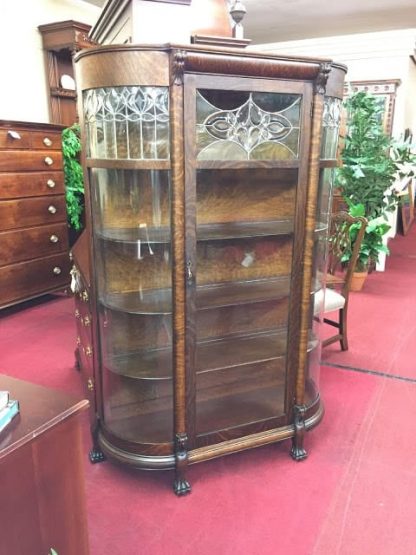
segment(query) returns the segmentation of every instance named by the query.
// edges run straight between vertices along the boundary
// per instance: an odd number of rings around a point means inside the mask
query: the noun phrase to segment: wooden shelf
[[[250,237],[256,237],[293,234],[294,224],[292,219],[286,219],[284,220],[250,222],[235,222],[212,224],[202,224],[197,227],[197,241],[217,240]],[[166,226],[160,227],[148,227],[124,228],[108,228],[100,232],[96,232],[97,237],[103,240],[135,244],[139,241],[152,244],[159,243],[166,244],[171,242],[170,227]]]
[[[265,421],[284,415],[284,402],[285,392],[283,383],[269,383],[248,392],[234,394],[208,399],[200,399],[197,404],[196,427],[197,435],[200,436],[252,423]]]
[[[283,415],[285,408],[284,403],[285,393],[284,380],[276,379],[260,385],[241,384],[239,391],[226,395],[223,391],[221,395],[208,389],[198,393],[196,424],[197,437],[223,430],[231,429],[240,426],[255,423],[267,422]],[[125,407],[113,407],[112,412],[119,415],[110,422],[105,422],[105,426],[119,438],[136,443],[158,443],[171,442],[174,435],[171,416],[171,408],[166,406],[172,402],[172,398],[163,397],[152,402],[136,404],[136,408],[140,407],[143,412],[131,414],[127,413],[123,418],[123,411],[132,409]]]
[[[197,342],[196,349],[196,370],[197,374],[247,365],[255,365],[285,357],[287,329],[271,330],[261,333],[232,336]],[[125,355],[116,355],[108,359],[105,365],[108,371],[121,376],[138,380],[172,380],[172,347],[167,348],[143,350]]]
[[[290,286],[290,276],[283,276],[279,278],[262,279],[245,282],[227,282],[219,284],[198,286],[196,292],[196,305],[197,309],[201,310],[259,302],[271,300],[278,300],[289,296]]]
[[[159,315],[172,313],[172,290],[169,288],[164,289],[148,289],[148,290],[120,293],[108,293],[100,299],[100,303],[107,308],[117,311],[133,314],[138,314]]]
[[[271,300],[278,300],[289,296],[290,286],[289,276],[283,276],[278,278],[262,279],[243,282],[230,282],[208,285],[203,285],[196,288],[196,303],[197,309],[202,310],[260,302]],[[151,289],[138,292],[116,293],[109,293],[100,299],[100,303],[111,310],[126,312],[132,314],[172,314],[172,290],[167,289]]]

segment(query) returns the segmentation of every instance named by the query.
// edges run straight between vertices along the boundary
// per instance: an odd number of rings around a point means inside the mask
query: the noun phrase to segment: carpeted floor
[[[348,322],[349,352],[342,352],[339,348],[339,343],[328,346],[323,353],[323,362],[330,365],[338,364],[343,366],[387,373],[416,380],[416,317],[416,224],[405,238],[398,234],[389,244],[391,254],[387,259],[386,272],[375,272],[369,275],[362,292],[350,294],[350,300]],[[327,325],[328,333],[334,332]]]
[[[91,555],[225,555],[237,553],[249,555],[416,555],[416,456],[416,446],[413,438],[416,416],[415,320],[416,296],[416,232],[404,238],[399,236],[391,243],[392,255],[388,260],[385,274],[371,274],[362,293],[355,294],[350,309],[350,352],[342,353],[337,345],[330,346],[323,353],[324,363],[321,374],[321,390],[326,408],[325,418],[319,427],[307,435],[308,460],[296,464],[288,455],[289,441],[193,466],[188,473],[194,492],[181,500],[171,493],[172,473],[136,472],[107,463],[92,465],[87,461],[89,442],[87,418],[85,414],[86,481]],[[75,334],[72,299],[54,297],[31,303],[23,308],[6,310],[0,317],[0,372],[71,393],[82,394],[79,376],[72,366]],[[350,368],[374,371],[367,374]]]

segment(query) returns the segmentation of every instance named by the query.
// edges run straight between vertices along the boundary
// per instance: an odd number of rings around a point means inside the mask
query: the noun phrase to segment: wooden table
[[[5,376],[0,376],[0,390],[9,390],[12,398],[20,401],[20,413],[0,434],[0,554],[16,555],[48,555],[52,547],[60,555],[89,555],[83,464],[85,456],[82,446],[82,438],[79,414],[88,407],[88,401],[74,399],[66,394]]]

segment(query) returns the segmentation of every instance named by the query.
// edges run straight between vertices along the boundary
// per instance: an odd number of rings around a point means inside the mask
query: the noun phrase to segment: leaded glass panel
[[[289,160],[298,159],[299,155],[301,100],[301,95],[277,93],[205,90],[198,90],[196,107],[197,159],[202,160]]]
[[[335,159],[337,154],[338,142],[341,119],[342,111],[342,100],[338,98],[326,96],[324,102],[323,123],[321,150],[321,159]]]
[[[84,92],[84,113],[87,138],[87,155],[92,158],[146,160],[166,160],[170,158],[169,139],[169,96],[167,87],[132,87],[111,87],[92,89]]]

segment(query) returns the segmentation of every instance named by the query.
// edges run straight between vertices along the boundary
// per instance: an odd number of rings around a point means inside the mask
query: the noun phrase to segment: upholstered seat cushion
[[[345,303],[345,298],[341,294],[334,290],[330,288],[326,288],[325,294],[324,307],[323,313],[325,313],[340,309],[344,307]]]

